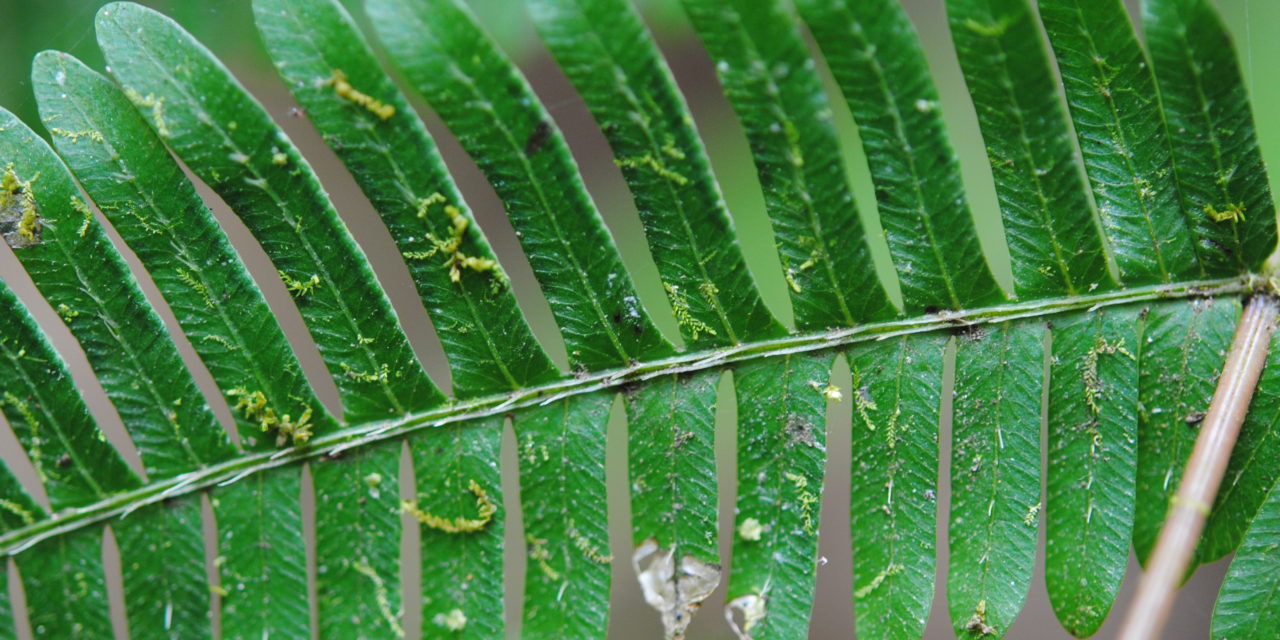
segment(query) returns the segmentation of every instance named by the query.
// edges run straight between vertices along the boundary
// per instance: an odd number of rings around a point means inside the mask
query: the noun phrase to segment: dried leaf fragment
[[[765,595],[749,594],[734,599],[728,602],[724,611],[726,620],[739,640],[752,640],[751,630],[766,616],[766,599]],[[735,617],[735,613],[741,613],[743,624],[739,625]]]
[[[700,607],[702,602],[713,593],[719,584],[722,572],[721,566],[702,561],[690,555],[683,556],[677,563],[675,550],[661,549],[655,540],[649,539],[635,549],[632,559],[646,602],[660,612],[666,640],[683,640],[693,614]]]

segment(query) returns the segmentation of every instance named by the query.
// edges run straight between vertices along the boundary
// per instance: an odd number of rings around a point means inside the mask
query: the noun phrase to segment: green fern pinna
[[[999,285],[981,245],[918,36],[896,0],[681,0],[750,146],[795,321],[779,322],[759,295],[690,112],[645,24],[627,0],[527,0],[538,33],[598,123],[632,196],[678,335],[664,335],[643,303],[554,121],[518,70],[458,0],[365,0],[360,4],[383,59],[338,0],[253,0],[255,24],[283,82],[379,214],[444,348],[452,389],[438,389],[428,377],[372,267],[297,147],[223,64],[173,20],[131,2],[102,6],[95,25],[107,75],[53,50],[36,56],[31,77],[47,142],[0,108],[0,235],[79,345],[131,437],[140,465],[107,442],[45,334],[8,286],[0,286],[0,406],[38,482],[0,472],[0,549],[11,560],[0,595],[0,638],[170,638],[504,638],[504,592],[523,590],[523,638],[604,638],[614,562],[631,563],[668,639],[683,638],[700,603],[724,597],[727,633],[756,640],[806,638],[813,606],[820,520],[824,480],[827,411],[838,401],[852,406],[852,606],[859,638],[920,638],[934,600],[939,508],[949,531],[946,601],[957,638],[1002,637],[1028,594],[1043,519],[1047,594],[1064,629],[1080,638],[1097,632],[1116,598],[1130,550],[1150,559],[1246,304],[1271,293],[1277,220],[1242,79],[1226,30],[1207,0],[1143,0],[1141,42],[1119,0],[945,0],[952,39],[981,126],[1012,266],[1013,289]],[[1280,489],[1280,360],[1272,351],[1215,502],[1194,505],[1208,517],[1192,567],[1236,553],[1212,617],[1214,639],[1280,636]],[[568,365],[549,357],[518,306],[512,285],[401,86],[421,97],[492,184],[562,337]],[[338,393],[340,413],[321,405],[270,305],[182,167],[227,204],[268,257]],[[880,226],[896,271],[878,274],[844,166],[831,100],[848,105],[870,168]],[[625,403],[632,543],[609,542],[605,513],[605,427],[618,397]],[[715,429],[721,380],[729,371],[737,410],[734,520],[719,521]],[[149,275],[185,337],[174,340],[105,230],[108,223]],[[506,509],[499,460],[506,417],[513,427],[520,525]],[[516,525],[527,570],[523,586],[504,580],[504,536]],[[939,505],[940,424],[951,426],[949,505]],[[191,347],[222,396],[205,398],[177,344]],[[403,539],[419,542],[420,568],[401,568]],[[837,358],[848,364],[853,385],[840,389],[830,374]],[[103,544],[118,547],[119,576],[103,568]],[[420,592],[408,593],[401,574],[420,573]],[[223,402],[235,425],[226,430],[212,408]],[[828,97],[820,57],[839,91]]]

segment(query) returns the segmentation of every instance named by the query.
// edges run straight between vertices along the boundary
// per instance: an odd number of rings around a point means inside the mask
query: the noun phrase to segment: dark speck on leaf
[[[959,337],[974,342],[980,341],[986,337],[986,330],[982,325],[976,324],[968,324],[955,328],[955,334]]]
[[[551,138],[552,128],[549,122],[542,120],[537,125],[530,134],[527,139],[524,148],[524,155],[531,156],[542,150]]]
[[[815,446],[817,441],[814,433],[812,425],[798,416],[793,414],[787,416],[787,421],[785,427],[787,435],[787,441],[786,446],[789,448],[798,444],[803,444],[809,446]]]

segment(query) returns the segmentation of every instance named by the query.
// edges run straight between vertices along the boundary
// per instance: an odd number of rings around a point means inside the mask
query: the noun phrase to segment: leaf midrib
[[[315,438],[303,448],[256,452],[166,479],[82,507],[63,510],[51,518],[0,535],[0,556],[14,555],[42,540],[116,517],[122,517],[146,505],[216,486],[227,486],[256,473],[325,456],[336,457],[339,453],[424,430],[492,415],[505,415],[522,408],[549,404],[554,401],[606,389],[617,389],[667,375],[721,368],[747,361],[790,354],[816,352],[899,336],[965,327],[1150,301],[1243,294],[1251,290],[1261,277],[1252,274],[1236,278],[1181,282],[1065,298],[1052,298],[984,307],[966,311],[954,311],[826,331],[802,333],[725,348],[694,351],[622,368],[608,369],[506,393],[492,394],[465,401],[448,402],[433,410],[385,420],[368,422]]]
[[[895,577],[891,569],[896,563],[900,548],[897,543],[901,536],[898,520],[898,509],[893,507],[892,493],[897,477],[901,458],[895,446],[893,429],[886,429],[886,437],[888,444],[888,459],[885,463],[886,474],[888,478],[886,502],[888,521],[886,528],[893,534],[885,536],[884,543],[886,560],[882,569],[884,592],[888,594],[883,600],[892,603],[900,599],[896,595],[899,582]],[[906,363],[909,358],[907,344],[903,342],[897,352],[896,370],[893,374],[894,384],[894,400],[892,413],[888,413],[891,424],[895,424],[903,405],[903,376]],[[874,579],[868,584],[874,584]]]
[[[1002,327],[999,351],[1001,364],[996,369],[995,374],[996,382],[994,387],[999,390],[995,395],[993,412],[995,416],[993,422],[995,441],[991,442],[994,455],[990,485],[988,495],[990,500],[986,517],[986,531],[982,558],[989,558],[991,551],[1000,543],[994,529],[1000,520],[994,513],[996,503],[1000,497],[999,490],[1002,481],[1003,423],[1005,407],[1004,402],[1005,377],[1008,370],[1008,354],[1010,350],[1009,341],[1009,326]],[[989,584],[988,579],[991,573],[990,564],[984,560],[981,564],[978,592],[980,596],[980,602],[986,602],[989,594],[995,590]]]
[[[768,547],[772,552],[764,572],[763,581],[756,583],[759,596],[766,600],[770,600],[774,577],[780,571],[777,548],[785,544],[784,538],[794,536],[794,531],[783,531],[784,510],[787,504],[781,497],[786,490],[785,479],[789,460],[782,450],[763,466],[774,473],[769,473],[776,498],[774,502],[769,533]],[[783,408],[782,415],[790,415],[789,409],[792,399],[790,380],[794,367],[790,358],[784,356],[784,366],[778,378],[781,382],[781,393],[770,401]],[[761,621],[767,630],[772,617],[766,617]],[[780,426],[785,430],[785,423]]]

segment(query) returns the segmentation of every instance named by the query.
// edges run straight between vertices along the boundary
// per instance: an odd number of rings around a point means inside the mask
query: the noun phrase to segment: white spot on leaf
[[[432,620],[433,624],[446,630],[456,632],[464,630],[468,621],[464,612],[460,609],[455,608],[446,614],[444,613],[439,613],[434,616]]]
[[[761,538],[764,528],[756,518],[747,518],[741,522],[738,528],[738,533],[741,538],[748,541],[757,541]]]

